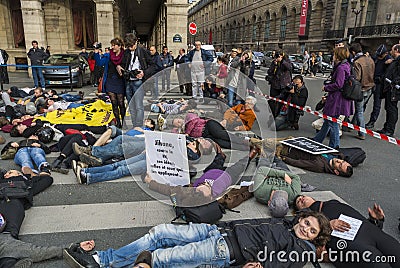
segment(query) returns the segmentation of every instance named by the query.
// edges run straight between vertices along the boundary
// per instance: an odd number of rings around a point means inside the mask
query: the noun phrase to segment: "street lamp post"
[[[356,30],[357,24],[358,16],[362,11],[365,6],[366,2],[366,0],[360,0],[360,7],[358,10],[357,7],[358,0],[352,0],[351,3],[352,14],[353,13],[354,13],[356,17],[355,18],[354,28],[354,32],[353,34],[355,39],[356,34]]]

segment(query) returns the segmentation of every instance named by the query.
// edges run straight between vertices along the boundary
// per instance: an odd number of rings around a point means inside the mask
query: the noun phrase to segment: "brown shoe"
[[[6,139],[2,136],[0,134],[0,144],[4,144],[6,141]]]
[[[82,162],[88,164],[90,166],[97,167],[95,166],[100,166],[102,165],[102,161],[101,159],[85,153],[82,153],[79,157]]]
[[[259,155],[261,150],[258,148],[254,146],[251,146],[251,149],[249,153],[249,158],[252,159],[258,156]]]
[[[92,150],[91,146],[89,146],[87,147],[78,145],[75,141],[72,145],[73,152],[77,155],[79,156],[80,155],[84,153],[90,155]]]

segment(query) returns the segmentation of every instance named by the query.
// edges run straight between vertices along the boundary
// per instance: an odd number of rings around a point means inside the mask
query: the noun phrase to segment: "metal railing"
[[[344,37],[344,32],[346,31],[342,30],[329,30],[324,33],[324,39],[339,39]]]
[[[354,32],[354,28],[349,28],[347,34],[347,36],[352,35],[354,35],[358,37],[362,36],[366,37],[371,36],[380,36],[384,37],[393,36],[399,36],[400,32],[400,23],[395,23],[397,24],[392,24],[380,25],[370,26],[356,27],[356,29]]]

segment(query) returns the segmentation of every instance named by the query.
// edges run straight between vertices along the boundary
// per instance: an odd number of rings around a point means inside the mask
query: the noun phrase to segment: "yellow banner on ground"
[[[97,101],[80,107],[67,110],[58,110],[50,112],[45,115],[38,118],[44,121],[50,122],[52,124],[84,124],[90,126],[101,126],[106,125],[114,119],[114,115],[112,111],[112,105],[108,104],[101,100]]]

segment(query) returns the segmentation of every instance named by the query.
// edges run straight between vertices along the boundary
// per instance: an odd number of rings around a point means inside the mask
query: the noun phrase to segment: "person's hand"
[[[219,123],[224,127],[226,127],[227,121],[228,120],[223,119],[225,120],[223,120]]]
[[[162,104],[161,103],[157,103],[156,106],[158,107],[162,107]]]
[[[119,65],[117,65],[116,68],[117,71],[120,77],[121,76],[123,75],[124,68],[123,68]]]
[[[350,230],[351,228],[350,224],[344,221],[337,219],[335,219],[330,221],[330,225],[332,229],[332,230],[336,230],[342,232],[344,232]]]
[[[326,91],[325,90],[324,85],[322,88],[322,92]]]
[[[389,64],[392,63],[393,59],[389,58],[391,59],[386,60],[385,63],[385,64]]]
[[[374,208],[368,208],[368,210],[370,217],[374,219],[381,220],[385,217],[385,215],[382,208],[378,205],[375,203],[373,207]]]
[[[149,184],[152,180],[150,176],[149,175],[148,173],[144,179],[144,182],[147,184]]]
[[[136,78],[140,79],[144,77],[144,73],[143,70],[139,70],[140,72],[137,76],[136,74]]]
[[[88,240],[90,241],[86,241],[80,242],[80,247],[84,250],[88,252],[89,251],[93,250],[95,248],[95,244],[94,240]]]
[[[261,268],[263,267],[260,262],[250,262],[246,263],[246,264],[241,267],[243,268]]]
[[[291,94],[295,93],[295,91],[293,87],[289,92],[289,93],[293,93]]]
[[[20,145],[16,142],[12,142],[11,145],[13,148],[18,148],[19,146]]]
[[[285,173],[285,177],[284,178],[285,182],[287,182],[289,184],[293,183],[292,182],[292,180],[289,175]]]
[[[35,142],[36,143],[32,143],[32,146],[36,147],[40,147],[40,144]]]

